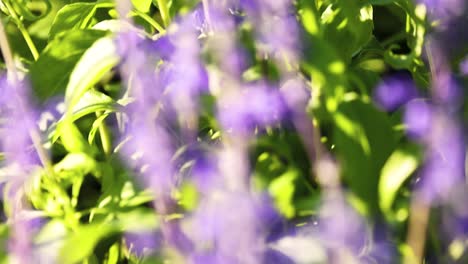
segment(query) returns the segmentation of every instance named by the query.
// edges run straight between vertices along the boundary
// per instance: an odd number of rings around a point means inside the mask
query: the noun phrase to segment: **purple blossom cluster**
[[[204,1],[194,11],[176,18],[165,33],[149,43],[131,32],[121,33],[117,39],[123,58],[121,71],[130,94],[136,100],[127,106],[128,121],[125,136],[128,140],[122,153],[126,160],[130,160],[142,182],[154,191],[156,198],[155,207],[159,214],[168,215],[176,211],[171,194],[181,181],[189,179],[195,183],[200,196],[197,208],[182,220],[164,224],[162,233],[163,245],[146,236],[143,240],[150,247],[169,247],[177,250],[187,263],[294,263],[303,259],[320,259],[314,255],[326,256],[325,249],[339,261],[357,261],[377,255],[377,259],[385,259],[385,247],[363,254],[362,250],[370,243],[367,223],[343,198],[344,192],[338,187],[331,188],[329,198],[324,200],[317,230],[300,229],[270,238],[271,222],[282,222],[271,201],[253,189],[249,164],[249,142],[270,127],[279,125],[289,116],[305,144],[311,159],[319,158],[313,138],[316,133],[305,110],[311,93],[306,79],[301,78],[298,65],[298,26],[291,1],[243,1],[237,2]],[[236,35],[236,25],[240,18],[255,26],[255,37],[259,44],[257,52],[259,57],[271,56],[279,65],[280,81],[263,80],[245,81],[242,75],[249,63]],[[203,94],[216,97],[217,122],[223,134],[220,143],[203,142],[192,133],[196,132],[200,98]],[[188,156],[195,159],[188,176],[177,171],[178,163],[174,158],[176,149],[187,144],[194,149],[208,146],[208,152]],[[387,107],[394,108],[405,102],[406,88],[413,88],[410,80],[404,80],[399,87],[400,92]],[[311,253],[300,253],[286,246],[289,240],[315,245]],[[400,80],[396,78],[383,85],[388,89]],[[208,64],[202,58],[207,52],[211,59]],[[317,239],[328,242],[324,244],[314,244]],[[389,92],[377,95],[384,100]],[[129,234],[129,240],[134,241],[133,234]],[[332,171],[337,164],[330,163]]]
[[[8,77],[6,73],[0,76],[0,117],[2,121],[2,128],[0,132],[0,140],[1,151],[6,155],[2,165],[6,168],[6,178],[2,184],[2,200],[6,202],[12,222],[12,235],[9,242],[9,249],[12,254],[12,258],[19,263],[30,263],[33,258],[32,234],[34,226],[34,222],[40,219],[34,216],[28,216],[29,205],[25,200],[24,184],[30,181],[32,173],[41,165],[41,160],[35,147],[34,143],[38,144],[37,140],[41,140],[38,133],[37,123],[37,113],[31,105],[29,94],[28,85],[26,80],[19,80],[16,72],[9,72]]]
[[[387,237],[393,226],[380,223],[385,216],[362,204],[361,198],[348,191],[347,180],[342,178],[339,161],[333,157],[343,146],[327,145],[338,133],[322,137],[320,133],[329,129],[328,125],[342,122],[343,142],[362,151],[363,160],[371,162],[374,138],[366,134],[372,130],[358,124],[360,116],[348,116],[340,106],[359,97],[355,91],[345,92],[348,77],[338,78],[345,71],[338,54],[318,77],[339,79],[331,86],[313,87],[314,77],[305,76],[304,71],[322,71],[302,63],[300,18],[314,24],[316,12],[325,6],[304,7],[298,15],[296,8],[300,1],[278,0],[203,0],[190,11],[180,12],[167,23],[160,2],[154,4],[160,11],[164,26],[153,37],[137,31],[137,22],[128,19],[133,1],[119,0],[116,5],[120,21],[131,25],[117,29],[114,40],[120,60],[116,74],[122,82],[121,109],[115,110],[119,127],[115,132],[115,151],[125,162],[124,174],[134,176],[141,189],[149,189],[151,197],[137,205],[156,214],[158,227],[151,230],[126,230],[120,214],[130,208],[117,208],[110,217],[110,230],[124,237],[114,244],[140,259],[163,256],[180,263],[207,264],[309,263],[394,263],[401,253]],[[411,235],[415,224],[428,223],[430,207],[441,209],[440,223],[443,242],[468,241],[468,210],[465,204],[468,193],[466,185],[466,152],[465,129],[462,124],[463,98],[462,82],[468,73],[468,58],[457,61],[456,69],[447,61],[448,52],[437,38],[428,38],[423,60],[415,62],[420,67],[427,62],[430,73],[430,90],[421,89],[412,71],[386,73],[373,90],[372,101],[379,108],[370,108],[376,113],[387,112],[393,121],[401,119],[406,134],[400,143],[413,146],[415,142],[422,150],[421,161],[414,154],[398,173],[406,173],[413,165],[410,206],[424,212],[400,210],[392,221],[396,222],[410,214],[407,245],[418,254]],[[31,204],[25,190],[33,180],[47,180],[43,174],[64,185],[56,188],[65,192],[64,197],[77,196],[75,183],[54,178],[56,169],[49,160],[41,134],[65,115],[53,101],[49,115],[40,117],[29,94],[28,82],[9,69],[11,76],[0,75],[0,151],[4,154],[5,182],[0,184],[12,232],[8,246],[14,263],[30,263],[41,257],[34,243],[34,232],[46,222],[45,218],[27,215]],[[417,0],[427,8],[431,21],[447,22],[467,8],[462,0]],[[96,216],[109,197],[120,202],[121,194],[99,197],[98,207],[88,210],[59,208],[71,230]],[[304,149],[305,167],[295,164],[298,157],[291,153],[273,153],[283,145],[270,144],[259,155],[252,150],[269,137],[295,147],[289,128]],[[256,164],[252,157],[259,160],[272,158],[267,170],[276,175],[266,188],[256,181]],[[316,211],[299,215],[292,222],[282,213],[288,202],[297,202]],[[313,197],[298,201],[289,191],[300,179]],[[332,3],[322,16],[347,17]],[[179,199],[185,187],[190,191],[191,206]],[[338,95],[326,101],[339,106],[318,108],[324,97]],[[275,196],[273,182],[285,190],[284,197]],[[363,95],[358,106],[370,106],[366,90]],[[96,178],[109,176],[105,170],[96,169]],[[251,38],[254,47],[247,47],[241,37]],[[349,22],[345,19],[337,25],[337,33]],[[101,157],[93,157],[93,167],[99,166]],[[326,116],[320,121],[310,113]],[[73,204],[74,197],[60,204]],[[333,34],[326,30],[317,34]],[[71,153],[63,143],[63,151]],[[338,73],[332,69],[340,64]],[[313,99],[321,102],[313,106]],[[106,153],[108,161],[114,157]],[[379,173],[380,166],[371,173]],[[340,116],[335,120],[328,115]]]
[[[430,91],[424,91],[416,86],[409,75],[394,74],[377,86],[374,95],[374,102],[386,111],[403,110],[403,120],[408,138],[420,144],[424,150],[421,167],[415,173],[416,181],[412,203],[419,209],[414,209],[414,226],[409,227],[411,235],[411,229],[418,230],[417,225],[425,226],[429,218],[428,208],[449,208],[443,210],[440,223],[441,232],[443,243],[449,244],[461,238],[466,238],[467,210],[463,198],[468,192],[466,185],[466,146],[464,126],[461,117],[464,93],[462,87],[462,81],[455,72],[459,71],[461,76],[465,75],[466,62],[462,60],[458,68],[453,69],[449,62],[452,50],[445,44],[448,40],[440,36],[450,36],[449,28],[442,27],[442,32],[437,32],[427,37],[426,42],[426,57],[431,71],[430,80]],[[465,3],[461,1],[422,1],[427,7],[430,13],[431,19],[439,20],[445,23],[454,19],[463,12]],[[421,237],[415,239],[425,239]]]
[[[466,4],[463,0],[418,0],[417,2],[426,6],[432,19],[445,21],[451,19],[456,16],[462,15]]]

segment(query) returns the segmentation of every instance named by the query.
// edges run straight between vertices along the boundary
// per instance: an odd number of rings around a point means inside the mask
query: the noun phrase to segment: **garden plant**
[[[273,264],[468,263],[468,181],[466,156],[468,124],[468,1],[462,0],[44,0],[0,0],[0,263],[43,263],[104,263]]]

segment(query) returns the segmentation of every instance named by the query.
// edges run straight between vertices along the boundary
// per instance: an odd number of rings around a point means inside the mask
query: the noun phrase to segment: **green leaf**
[[[335,150],[340,161],[344,179],[356,196],[366,203],[367,211],[375,213],[378,209],[378,189],[380,170],[389,156],[396,146],[396,141],[389,118],[369,103],[365,102],[357,98],[341,103],[335,115],[333,116],[336,127],[333,134],[333,141],[336,145]]]
[[[89,144],[92,144],[94,141],[95,136],[97,132],[103,123],[105,119],[110,115],[108,114],[105,114],[101,115],[95,119],[92,125],[92,127],[88,135],[88,140]]]
[[[139,11],[145,13],[149,12],[152,1],[153,0],[131,0],[132,3],[135,8]]]
[[[58,173],[65,171],[73,171],[77,172],[82,175],[93,172],[94,174],[98,169],[98,164],[93,158],[88,155],[84,153],[70,153],[58,163],[54,165],[54,170]]]
[[[88,143],[84,138],[78,128],[73,122],[70,118],[66,118],[62,121],[61,121],[57,127],[57,135],[60,135],[61,140],[64,147],[68,152],[72,153],[77,152],[75,153],[80,153],[80,152],[93,154],[95,151]]]
[[[305,29],[309,34],[314,35],[318,35],[320,32],[319,18],[320,18],[315,2],[304,0],[300,1],[299,0],[300,13],[301,17],[301,21],[304,26]]]
[[[309,40],[310,45],[306,50],[306,62],[304,62],[305,69],[310,72],[312,81],[312,86],[314,89],[309,105],[314,109],[324,106],[327,111],[331,113],[335,111],[345,92],[345,88],[348,82],[346,74],[346,66],[344,61],[340,57],[333,47],[321,38],[310,35]]]
[[[60,9],[57,14],[55,18],[49,33],[49,39],[51,40],[61,33],[74,29],[84,29],[88,27],[98,7],[99,8],[112,8],[115,4],[111,2],[106,2],[100,1],[96,3],[88,3],[82,2],[69,4]]]
[[[91,130],[89,134],[88,138],[94,138],[94,134],[103,120],[105,118],[111,113],[119,111],[119,105],[110,97],[102,93],[95,90],[88,90],[80,99],[77,103],[73,108],[71,116],[67,116],[60,120],[55,124],[55,127],[59,127],[67,118],[71,118],[72,121],[75,121],[80,118],[86,115],[100,111],[105,112],[105,114],[103,115],[94,122]],[[60,136],[60,130],[51,129],[49,136],[51,142],[55,142]],[[94,140],[88,140],[90,143]]]
[[[109,37],[105,37],[98,40],[85,52],[71,73],[70,79],[65,91],[65,102],[67,109],[65,114],[70,114],[74,107],[80,100],[83,95],[100,80],[100,79],[119,63],[119,58],[113,38]]]
[[[367,0],[367,3],[373,5],[386,5],[391,4],[397,2],[399,2],[399,0]]]
[[[295,190],[295,181],[298,176],[298,171],[294,169],[290,169],[271,182],[268,188],[269,193],[274,199],[275,204],[278,209],[284,216],[288,218],[292,218],[295,214],[295,208],[293,202],[292,202]]]
[[[66,85],[73,69],[86,50],[98,39],[106,35],[107,32],[99,30],[75,30],[58,37],[48,44],[35,63],[30,67],[30,76],[33,87],[33,91],[40,101],[45,101],[45,100],[61,93],[65,90]]]
[[[58,243],[56,242],[61,243],[63,238],[63,237],[67,235],[68,231],[65,224],[63,220],[59,219],[52,219],[52,220],[48,222],[42,227],[40,231],[34,238],[34,242],[35,244],[39,244],[39,246],[43,245],[45,248],[49,244]]]
[[[184,208],[187,210],[191,211],[195,210],[199,202],[199,193],[196,187],[193,183],[189,182],[184,182],[180,188],[180,197],[178,200],[178,204],[179,204]]]
[[[120,228],[129,232],[140,232],[155,229],[159,226],[159,222],[160,220],[158,215],[156,215],[155,211],[148,208],[140,208],[127,212],[120,212],[117,216],[118,220],[118,224]]]
[[[120,245],[119,243],[115,243],[114,246],[113,244],[109,250],[107,259],[106,264],[115,264],[119,263],[120,251]]]
[[[74,3],[65,6],[58,11],[50,30],[49,35],[50,40],[54,39],[54,37],[60,33],[73,29],[84,29],[88,24],[90,20],[94,14],[95,7],[95,3]]]
[[[98,91],[94,90],[87,90],[79,100],[73,107],[72,112],[72,117],[74,121],[86,115],[99,111],[115,112],[118,108],[118,106],[112,98]]]
[[[92,254],[94,249],[101,239],[102,239],[118,231],[114,225],[106,224],[92,224],[88,225],[79,227],[74,234],[68,237],[60,251],[59,259],[60,259],[59,263],[70,264],[77,263],[83,260],[88,257]]]
[[[410,145],[404,145],[406,146],[401,146],[394,151],[388,159],[382,169],[381,172],[378,190],[379,190],[379,204],[381,209],[387,216],[391,215],[391,208],[398,191],[403,184],[413,173],[417,168],[420,162],[419,153],[418,149],[414,146]]]
[[[399,5],[406,13],[406,31],[407,43],[410,49],[410,52],[406,54],[398,54],[393,51],[399,48],[398,44],[393,44],[385,51],[384,56],[385,61],[393,67],[397,69],[408,69],[414,74],[424,64],[420,57],[422,52],[426,31],[426,9],[424,5],[420,5],[414,6],[414,5],[404,1],[400,1]]]
[[[337,51],[345,62],[349,62],[354,55],[361,50],[364,45],[371,40],[373,28],[373,10],[371,5],[362,5],[355,1],[339,0],[336,3],[328,6],[326,10],[322,14],[321,19],[323,30],[323,38],[331,44],[335,46]],[[346,42],[346,46],[342,44]]]

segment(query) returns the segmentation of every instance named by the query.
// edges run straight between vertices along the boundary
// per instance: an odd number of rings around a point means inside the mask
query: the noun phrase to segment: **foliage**
[[[1,0],[0,7],[3,27],[0,90],[0,129],[2,222],[0,226],[0,259],[6,263],[410,263],[466,263],[468,259],[468,221],[464,118],[468,112],[463,96],[467,83],[468,38],[454,32],[466,18],[468,7],[462,0],[443,1],[409,0],[234,0],[230,1],[160,0],[77,1],[61,0]]]

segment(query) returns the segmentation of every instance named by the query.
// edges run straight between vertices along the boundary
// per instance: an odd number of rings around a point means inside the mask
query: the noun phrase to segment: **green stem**
[[[157,22],[148,15],[142,12],[135,10],[133,11],[131,11],[130,14],[132,16],[138,16],[140,17],[152,26],[161,33],[165,32],[165,29]]]
[[[169,10],[167,2],[167,0],[157,0],[158,7],[163,21],[164,26],[167,28],[167,27],[170,23],[170,17]]]
[[[34,59],[35,60],[37,60],[39,56],[39,53],[32,39],[26,29],[23,25],[22,23],[18,23],[18,27],[29,48]]]
[[[112,151],[112,147],[109,130],[103,120],[100,125],[99,123],[99,132],[101,140],[102,147],[106,155],[110,155],[111,151]],[[104,113],[100,112],[96,112],[96,116],[98,117],[102,115]]]
[[[398,33],[394,35],[393,35],[386,39],[381,42],[381,44],[384,48],[385,47],[395,42],[397,42],[406,38],[406,31],[402,31]]]
[[[9,14],[14,21],[23,37],[35,61],[36,60],[37,60],[39,56],[39,53],[32,39],[24,25],[19,17],[18,17],[13,8],[8,1],[3,1],[7,9]]]
[[[0,21],[0,46],[8,73],[12,75],[13,75],[14,79],[16,78],[16,71],[12,54],[6,33],[2,21]]]

